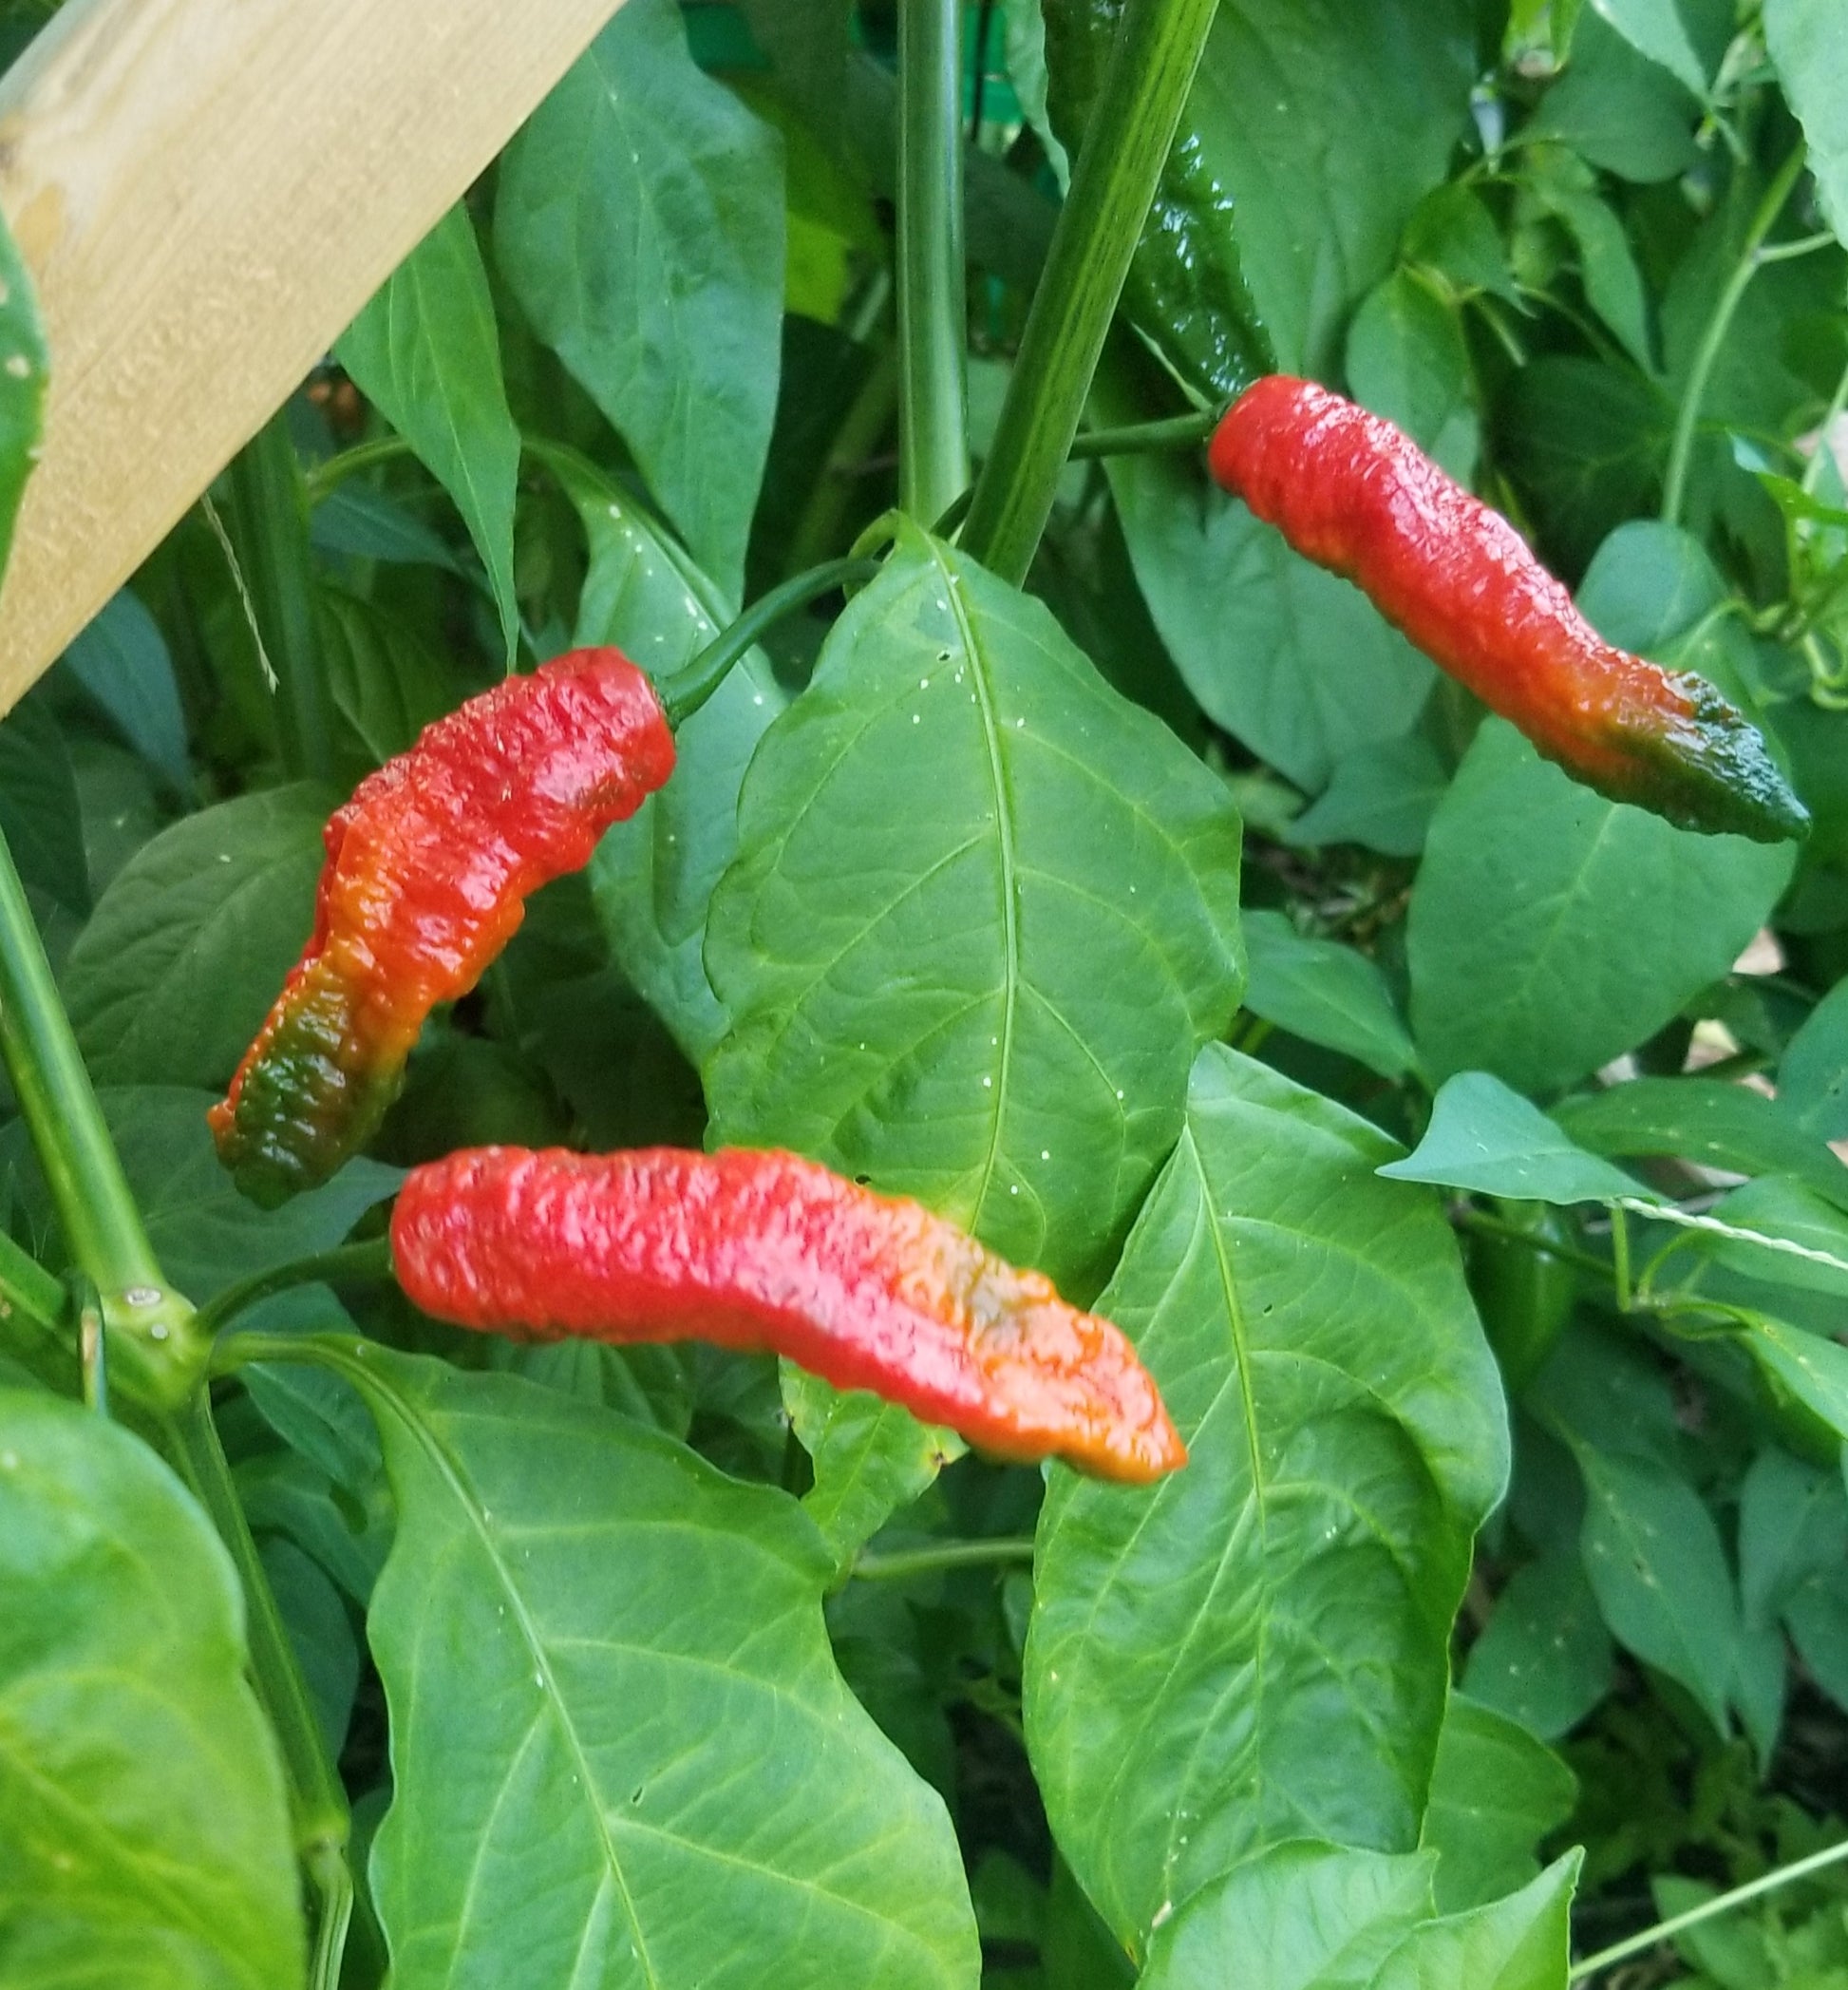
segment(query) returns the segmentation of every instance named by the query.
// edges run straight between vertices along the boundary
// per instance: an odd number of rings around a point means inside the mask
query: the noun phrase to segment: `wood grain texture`
[[[380,283],[484,167],[614,10],[621,0],[71,0],[0,85],[0,203],[38,284],[53,360],[43,459],[28,488],[0,603],[0,711],[41,673],[317,361]]]

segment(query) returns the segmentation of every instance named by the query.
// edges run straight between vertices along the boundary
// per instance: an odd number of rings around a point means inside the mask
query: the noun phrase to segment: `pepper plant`
[[[0,1982],[219,1990],[751,1989],[1561,1990],[1569,1981],[1817,1990],[1840,1982],[1848,1744],[1848,9],[1815,0],[629,0],[498,161],[0,730]],[[431,1163],[481,1147],[786,1149],[854,1212],[906,1197],[1128,1337],[1190,1455],[1146,1486],[1004,1460],[911,1414],[887,1347],[891,1401],[734,1345],[478,1330],[583,1324],[557,1298],[595,1239],[501,1199],[491,1236],[443,1187],[522,1166]],[[315,926],[325,824],[362,782],[500,680],[579,648],[618,648],[651,680],[675,736],[588,856],[522,872],[525,920],[415,992],[374,957],[393,1033],[361,1112],[288,1181],[221,1166],[208,1123]],[[1206,474],[1224,409],[1273,372],[1336,389],[1508,519],[1576,602],[1568,664],[1685,673],[1662,725],[1694,711],[1753,765],[1755,841],[1664,821],[1628,761],[1587,787],[1414,649],[1369,593],[1500,711],[1526,711],[1525,651],[1431,618],[1487,584],[1476,529],[1319,552],[1292,522],[1346,505],[1308,433],[1262,519]],[[0,265],[0,517],[28,476],[47,365],[24,267]],[[454,814],[375,874],[402,901],[525,809],[470,756],[463,718]],[[407,1170],[419,1224],[482,1246],[466,1306],[387,1247]],[[535,1181],[700,1184],[791,1163],[543,1164]],[[274,1099],[329,1050],[294,999]]]

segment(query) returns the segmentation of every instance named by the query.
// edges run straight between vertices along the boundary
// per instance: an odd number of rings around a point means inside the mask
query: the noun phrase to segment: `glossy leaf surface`
[[[1506,1461],[1499,1386],[1441,1213],[1427,1193],[1376,1177],[1395,1147],[1372,1127],[1261,1066],[1215,1046],[1196,1065],[1184,1138],[1141,1218],[1103,1306],[1135,1338],[1192,1450],[1189,1467],[1148,1492],[1103,1488],[1055,1469],[1042,1518],[1025,1692],[1028,1744],[1062,1849],[1120,1936],[1133,1941],[1232,1858],[1292,1836],[1324,1836],[1391,1851],[1415,1846],[1444,1703],[1447,1633],[1477,1523],[1498,1493]]]
[[[395,1800],[373,1852],[374,1887],[401,1990],[480,1980],[718,1990],[865,1984],[872,1990],[971,1990],[979,1970],[972,1921],[948,1815],[854,1700],[833,1665],[820,1608],[833,1568],[813,1527],[785,1495],[731,1482],[670,1438],[513,1377],[464,1374],[429,1361],[366,1349],[360,1384],[378,1418],[399,1511],[398,1534],[370,1607],[369,1633],[394,1719]]]
[[[304,1943],[282,1772],[273,1739],[246,1678],[243,1606],[231,1563],[203,1514],[171,1472],[134,1436],[67,1403],[10,1390],[0,1392],[0,1576],[9,1601],[0,1622],[0,1972],[9,1990],[107,1983],[114,1990],[292,1990],[303,1982]]]
[[[1222,786],[1160,724],[1108,689],[1043,609],[941,544],[909,528],[881,576],[854,599],[831,635],[808,689],[764,738],[744,787],[738,858],[715,897],[706,963],[735,1027],[705,1070],[718,1143],[794,1147],[886,1191],[923,1200],[1009,1258],[1093,1290],[1131,1213],[1177,1136],[1193,1050],[1229,1024],[1242,980],[1235,912],[1239,826]]]

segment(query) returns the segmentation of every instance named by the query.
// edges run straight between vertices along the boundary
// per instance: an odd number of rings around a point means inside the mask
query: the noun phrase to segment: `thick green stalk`
[[[1216,12],[1216,0],[1128,0],[1025,331],[994,441],[977,483],[962,543],[976,558],[1010,583],[1024,580],[1053,503],[1057,483],[1077,433],[1092,377]]]
[[[1076,436],[1068,453],[1072,461],[1201,448],[1209,441],[1224,411],[1216,409],[1121,426],[1094,429]]]
[[[940,1543],[916,1549],[860,1554],[848,1572],[854,1580],[897,1580],[970,1567],[1031,1564],[1035,1544],[1032,1536],[1022,1536]]]
[[[330,1758],[213,1422],[208,1391],[200,1387],[166,1426],[177,1464],[223,1539],[238,1570],[245,1595],[251,1674],[278,1740],[292,1797],[298,1853],[319,1895],[311,1990],[333,1990],[353,1902],[353,1886],[345,1858],[351,1820],[344,1787]]]
[[[203,1371],[206,1347],[191,1327],[191,1307],[167,1290],[61,1003],[11,854],[0,839],[0,1046],[73,1260],[97,1286],[105,1323],[122,1343],[134,1393],[169,1407],[183,1399]]]
[[[292,777],[330,780],[333,776],[332,731],[328,690],[316,635],[307,492],[285,409],[272,418],[231,464],[232,533],[262,646],[276,678],[278,743],[284,767]]]
[[[305,1284],[389,1279],[393,1272],[388,1240],[379,1238],[290,1261],[239,1281],[202,1305],[195,1317],[199,1332],[212,1340],[240,1312],[275,1294]]]
[[[900,502],[909,515],[923,524],[937,517],[969,481],[964,366],[967,322],[964,256],[960,36],[961,0],[899,0],[900,152],[897,211],[900,377]]]
[[[1678,413],[1665,482],[1661,517],[1669,524],[1679,523],[1685,502],[1696,430],[1710,377],[1738,308],[1753,276],[1768,258],[1763,243],[1797,184],[1805,161],[1805,149],[1801,142],[1775,176],[1752,219],[1736,264],[1718,299],[1695,354]]]

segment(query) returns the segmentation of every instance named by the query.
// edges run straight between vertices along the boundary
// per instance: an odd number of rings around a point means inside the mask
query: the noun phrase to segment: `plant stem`
[[[346,1793],[330,1759],[213,1423],[208,1392],[201,1387],[166,1426],[179,1469],[213,1520],[236,1566],[246,1601],[251,1671],[258,1695],[278,1739],[292,1796],[298,1852],[320,1898],[315,1937],[313,1990],[333,1990],[352,1905],[354,1889],[345,1857],[350,1821]]]
[[[878,1554],[861,1554],[849,1570],[850,1579],[898,1580],[924,1574],[968,1567],[1032,1562],[1034,1540],[1028,1536],[944,1543],[933,1546]]]
[[[1609,1947],[1573,1965],[1566,1980],[1570,1984],[1593,1976],[1633,1955],[1652,1947],[1693,1925],[1699,1924],[1848,1858],[1848,1839],[1720,1895]]]
[[[1101,351],[1216,13],[1216,0],[1128,0],[1028,320],[993,444],[981,472],[962,543],[977,559],[1013,585],[1024,580],[1051,509],[1059,477],[1071,449]]]
[[[1067,454],[1070,461],[1190,448],[1207,443],[1220,421],[1222,410],[1213,409],[1123,426],[1096,429],[1077,435]]]
[[[388,435],[375,438],[337,453],[319,464],[304,477],[305,495],[311,508],[349,477],[387,462],[411,454],[409,445],[400,436]]]
[[[98,1288],[105,1325],[132,1350],[132,1390],[168,1408],[183,1399],[203,1371],[205,1344],[191,1328],[191,1307],[165,1284],[61,1003],[10,851],[0,838],[0,1047],[73,1259]],[[45,1291],[14,1262],[9,1266],[17,1279]]]
[[[389,1241],[382,1238],[295,1260],[234,1284],[198,1309],[193,1321],[198,1332],[211,1340],[239,1313],[270,1296],[307,1283],[332,1283],[349,1279],[383,1280],[393,1276]]]
[[[1622,1207],[1613,1203],[1610,1210],[1612,1228],[1612,1273],[1615,1286],[1615,1300],[1620,1313],[1631,1310],[1632,1289],[1630,1239],[1627,1213]]]
[[[677,730],[713,696],[735,664],[779,621],[822,596],[848,585],[870,580],[879,570],[879,563],[872,559],[848,557],[833,560],[789,579],[761,597],[680,670],[657,685],[656,692],[671,726]]]
[[[1696,428],[1712,371],[1744,292],[1761,265],[1781,252],[1765,252],[1764,241],[1798,182],[1804,164],[1806,151],[1801,141],[1774,178],[1751,221],[1738,260],[1721,294],[1697,349],[1679,409],[1665,483],[1661,518],[1668,524],[1678,524],[1684,505]]]
[[[259,635],[278,679],[277,732],[282,763],[292,778],[332,779],[332,727],[315,628],[306,487],[284,409],[273,416],[232,463],[230,473],[234,538],[249,589]]]
[[[963,218],[960,28],[962,0],[897,0],[900,81],[897,287],[900,383],[900,505],[922,524],[933,520],[968,483],[964,360],[967,329]]]

